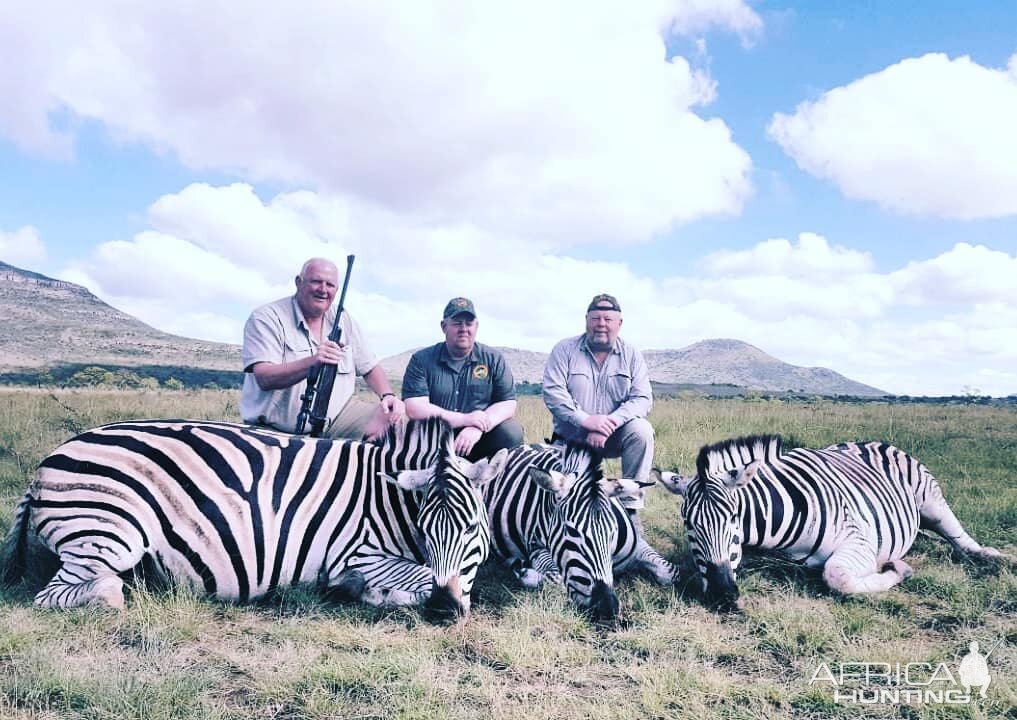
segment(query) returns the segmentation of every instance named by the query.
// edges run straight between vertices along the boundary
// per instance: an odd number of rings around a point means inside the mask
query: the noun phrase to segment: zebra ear
[[[755,476],[762,464],[762,460],[757,459],[747,465],[740,470],[731,482],[724,482],[729,489],[737,489],[743,487],[751,481]]]
[[[380,474],[385,481],[396,485],[405,490],[419,490],[423,488],[433,475],[433,469],[413,470],[401,470],[395,478],[383,473]]]
[[[475,486],[480,487],[488,483],[498,477],[505,465],[507,458],[508,450],[503,448],[489,459],[483,458],[472,464],[471,468],[467,469],[465,473],[470,479]],[[467,462],[463,463],[467,465],[471,464]]]
[[[618,479],[603,479],[599,481],[600,488],[608,498],[615,498],[625,509],[637,510],[643,508],[645,504],[644,500],[645,486],[638,481],[624,478]]]
[[[676,473],[668,471],[664,471],[654,468],[651,472],[651,478],[654,477],[670,492],[677,495],[684,496],[694,477],[684,477]]]
[[[565,496],[574,483],[574,478],[570,482],[570,477],[554,470],[544,470],[539,468],[531,467],[529,470],[529,477],[533,481],[541,488],[554,494],[560,498]]]

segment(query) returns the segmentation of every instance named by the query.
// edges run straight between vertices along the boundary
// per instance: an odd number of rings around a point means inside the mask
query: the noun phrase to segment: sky
[[[163,331],[238,344],[251,309],[293,292],[293,278],[307,257],[357,258],[346,303],[380,357],[440,341],[439,316],[449,297],[468,296],[478,308],[480,342],[547,352],[559,338],[582,333],[586,306],[594,293],[612,292],[624,309],[623,337],[643,349],[681,348],[707,338],[739,338],[790,364],[825,367],[897,395],[1017,394],[1017,4],[1010,2],[833,3],[729,0],[498,2],[80,2],[7,0],[0,13],[0,261],[84,285],[102,299]]]

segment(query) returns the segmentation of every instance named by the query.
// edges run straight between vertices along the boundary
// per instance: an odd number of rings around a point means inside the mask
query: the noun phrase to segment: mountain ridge
[[[67,363],[113,364],[119,366],[165,365],[214,370],[241,371],[241,354],[239,345],[198,340],[164,333],[103,302],[82,286],[0,262],[0,369],[38,368]],[[827,368],[809,368],[788,364],[741,340],[720,338],[700,341],[679,349],[656,349],[643,351],[652,382],[674,385],[732,385],[749,390],[874,397],[888,394],[883,391],[850,379]],[[548,353],[495,346],[504,355],[517,381],[539,384]],[[400,381],[414,349],[381,359],[382,366],[392,381]]]

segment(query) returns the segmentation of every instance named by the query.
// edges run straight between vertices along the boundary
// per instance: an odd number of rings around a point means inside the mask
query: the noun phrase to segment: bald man
[[[380,437],[388,426],[403,417],[404,406],[394,393],[377,359],[369,349],[357,322],[345,310],[340,321],[342,331],[339,344],[327,340],[337,311],[332,304],[338,289],[339,271],[335,264],[324,258],[312,258],[306,262],[295,279],[296,294],[259,307],[253,312],[245,325],[242,355],[245,375],[241,394],[240,411],[244,422],[294,433],[309,370],[324,364],[337,365],[337,373],[327,412],[326,433],[329,437],[357,439]],[[353,397],[356,375],[362,376],[367,384],[380,398],[376,404]]]

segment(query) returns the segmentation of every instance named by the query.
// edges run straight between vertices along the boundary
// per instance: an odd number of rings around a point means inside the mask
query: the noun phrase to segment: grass
[[[1011,567],[994,568],[952,556],[946,544],[922,536],[908,557],[916,575],[897,588],[878,595],[844,598],[830,594],[815,574],[766,558],[749,558],[739,577],[746,608],[738,614],[717,614],[698,603],[692,581],[665,590],[631,577],[618,583],[624,617],[615,629],[596,627],[574,610],[558,587],[528,592],[495,565],[481,569],[470,620],[448,628],[430,625],[413,609],[384,610],[324,603],[312,589],[290,588],[269,602],[235,606],[201,598],[184,589],[159,592],[136,588],[124,612],[39,610],[30,605],[33,588],[22,584],[0,591],[0,718],[213,718],[218,720],[248,718],[678,718],[1017,717],[1017,581]],[[690,470],[698,447],[725,437],[778,431],[792,444],[819,446],[850,439],[886,439],[921,458],[940,479],[951,505],[975,539],[1017,555],[1017,414],[1011,408],[681,399],[656,403],[657,464]],[[38,462],[61,442],[84,428],[124,418],[173,417],[237,420],[235,391],[61,391],[0,389],[0,529],[4,529]],[[947,662],[954,671],[972,639],[991,649],[989,698],[969,705],[848,706],[834,702],[830,687],[807,682],[821,662]],[[651,491],[643,517],[650,541],[669,559],[683,561],[686,546],[677,523],[679,500],[661,490]],[[518,414],[531,441],[550,435],[550,419],[538,398],[522,398]]]

